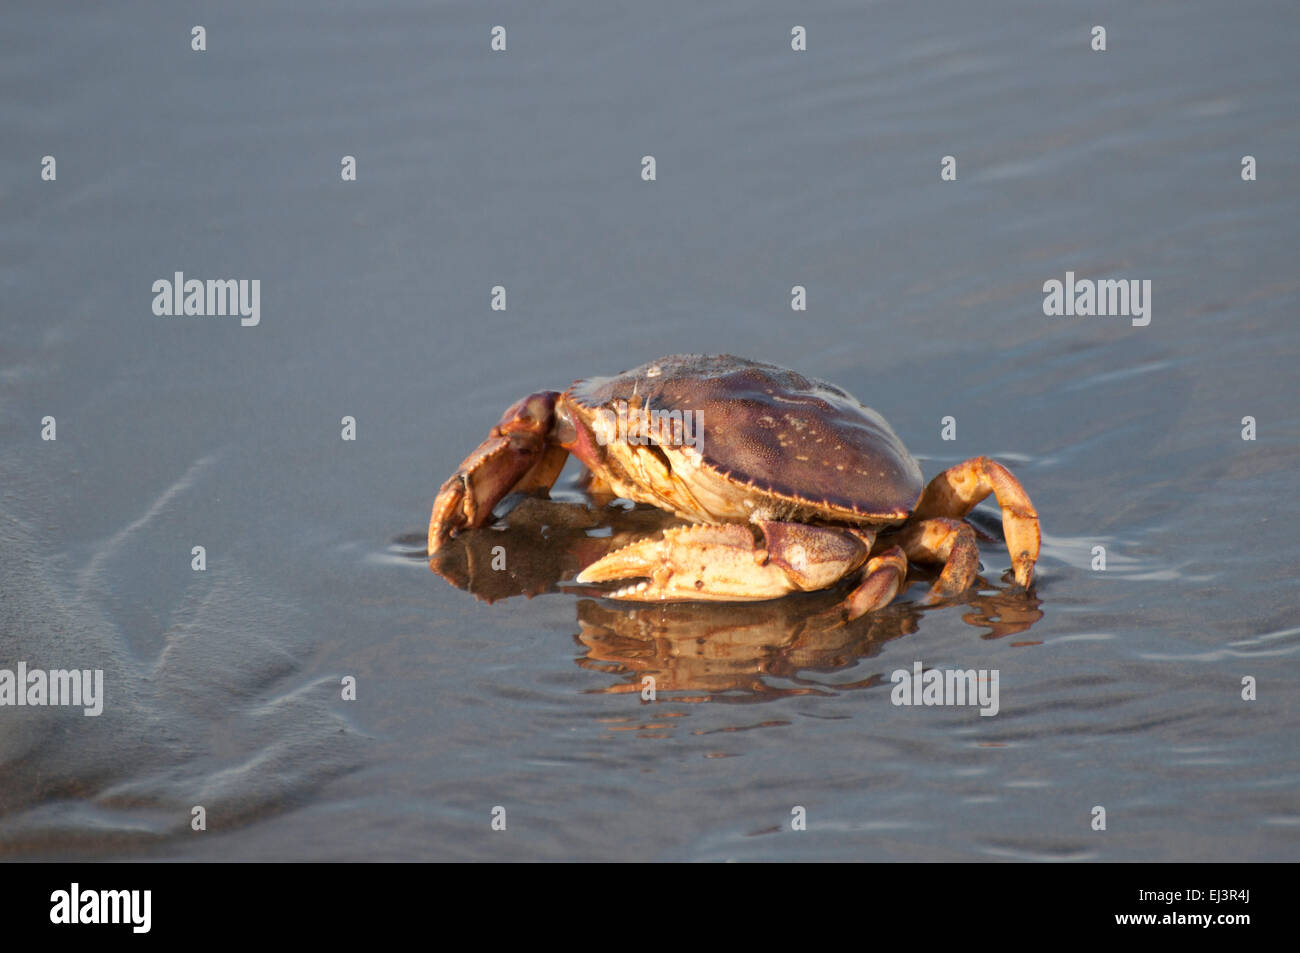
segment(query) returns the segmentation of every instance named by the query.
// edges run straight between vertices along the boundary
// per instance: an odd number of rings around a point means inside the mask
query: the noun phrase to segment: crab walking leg
[[[1040,533],[1038,515],[1026,492],[1014,476],[1001,464],[981,456],[956,465],[937,475],[926,487],[911,519],[919,521],[935,517],[964,518],[971,509],[990,494],[994,494],[1002,511],[1003,527],[1016,581],[1021,586],[1028,587],[1032,580],[1034,568],[1040,549]]]
[[[918,563],[943,565],[940,575],[924,601],[931,604],[951,599],[969,589],[979,569],[979,553],[975,532],[970,525],[961,520],[937,517],[906,524],[894,538],[908,558]]]
[[[665,530],[661,537],[641,540],[606,555],[577,576],[579,584],[639,579],[610,594],[608,598],[636,601],[754,601],[774,598],[799,590],[810,591],[829,587],[867,561],[873,537],[870,533],[788,523],[763,521],[752,524],[691,525]],[[758,529],[761,540],[756,538],[754,527]]]
[[[889,604],[904,587],[907,571],[907,558],[899,546],[892,546],[867,561],[862,581],[848,594],[839,607],[845,619],[851,621],[871,611]]]
[[[529,490],[549,488],[563,468],[568,451],[549,440],[557,392],[541,392],[519,400],[508,409],[483,443],[465,458],[456,472],[440,488],[433,505],[428,535],[428,552],[431,557],[449,539],[465,528],[477,528],[491,519],[493,506],[514,489]]]

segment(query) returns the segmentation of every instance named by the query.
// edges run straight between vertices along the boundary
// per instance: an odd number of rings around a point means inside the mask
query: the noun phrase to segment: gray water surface
[[[199,14],[146,3],[29,6],[4,12],[0,59],[0,665],[104,670],[105,711],[0,706],[0,857],[25,859],[1294,860],[1300,857],[1297,426],[1300,16],[1289,3],[801,3],[699,3],[330,3],[301,8],[234,2]],[[922,582],[884,612],[828,633],[805,624],[832,596],[732,607],[638,607],[568,590],[573,561],[654,514],[586,508],[571,464],[541,522],[525,507],[500,532],[520,559],[505,578],[479,571],[475,596],[431,571],[422,551],[433,493],[515,398],[675,352],[737,353],[835,382],[884,414],[930,475],[971,456],[991,454],[1016,472],[1041,514],[1045,545],[1032,594],[1011,591],[1001,542],[982,542],[984,586],[965,605],[921,608]],[[926,667],[999,670],[1000,712],[891,705],[889,673]],[[1151,321],[1044,315],[1043,283],[1066,275],[1151,280]],[[260,318],[155,316],[152,283],[175,274],[261,280]],[[1107,52],[1088,49],[1093,24],[1108,27]],[[493,25],[507,27],[507,52],[488,49]],[[791,311],[791,286],[808,288],[808,311]],[[189,48],[195,20],[207,27],[207,51]],[[637,694],[646,673],[661,686],[653,704]],[[808,28],[808,51],[790,50],[793,25]],[[957,181],[940,181],[942,156],[957,157]],[[1258,181],[1242,181],[1241,156],[1256,156]],[[357,181],[340,180],[342,156],[356,156]],[[492,286],[507,287],[508,310],[490,309]],[[992,500],[973,519],[996,536]],[[656,157],[657,181],[641,181],[642,156]],[[208,830],[190,830],[194,805],[207,809]],[[57,180],[41,181],[43,156],[57,158]],[[793,807],[807,809],[807,831],[791,831]]]

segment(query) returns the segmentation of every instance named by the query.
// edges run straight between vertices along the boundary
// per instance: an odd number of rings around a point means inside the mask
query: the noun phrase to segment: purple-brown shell
[[[695,411],[703,437],[701,447],[704,464],[730,478],[791,499],[827,504],[867,516],[901,517],[911,512],[920,496],[923,479],[918,465],[882,416],[837,387],[778,366],[727,355],[672,355],[615,376],[576,381],[567,393],[576,404],[589,409],[612,408],[618,400],[663,411]]]

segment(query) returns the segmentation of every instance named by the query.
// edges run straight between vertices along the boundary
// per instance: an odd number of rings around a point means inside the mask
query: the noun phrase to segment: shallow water
[[[208,51],[190,51],[191,14],[163,15],[150,4],[9,11],[0,35],[0,289],[0,666],[103,668],[105,711],[0,707],[0,855],[9,858],[1280,860],[1300,857],[1296,484],[1297,450],[1297,10],[1286,3],[1095,4],[1085,15],[1034,4],[810,4],[670,2],[627,11],[588,5],[331,4],[309,13],[236,3],[207,23]],[[554,494],[573,524],[544,533],[520,511],[504,531],[526,559],[475,597],[430,571],[420,552],[434,490],[517,396],[683,352],[737,352],[835,382],[884,413],[929,474],[981,452],[1002,459],[1025,484],[1043,519],[1044,549],[1032,598],[1006,590],[1006,549],[984,542],[984,587],[963,607],[920,608],[921,583],[890,609],[838,630],[809,627],[826,596],[731,608],[620,606],[555,578],[650,514],[584,510],[571,467]],[[151,283],[174,274],[261,279],[261,322],[153,315]],[[926,667],[999,670],[1000,712],[891,705],[889,673]],[[1044,316],[1042,285],[1066,275],[1152,280],[1151,319]],[[507,25],[508,53],[488,53],[491,24]],[[1093,22],[1109,27],[1107,53],[1087,50]],[[808,26],[809,52],[789,51],[792,23]],[[791,285],[808,286],[808,311],[790,311]],[[636,693],[648,672],[662,689],[652,705]],[[1242,155],[1258,157],[1259,181],[1240,180]],[[996,509],[985,503],[974,522],[996,535]],[[957,156],[957,182],[938,179],[944,154]],[[508,311],[489,310],[495,284],[508,287]],[[193,805],[208,809],[207,833],[189,829]],[[345,154],[357,156],[357,182],[338,179]],[[657,182],[639,180],[644,154],[657,157]],[[57,157],[57,181],[39,179],[45,154]],[[791,832],[793,806],[807,808],[807,831]],[[356,676],[357,700],[339,699],[343,676]],[[508,812],[506,833],[489,829],[495,805]],[[339,439],[344,415],[356,417],[357,440]],[[57,441],[39,439],[44,416],[57,419]],[[1240,698],[1245,675],[1258,679],[1258,700]]]

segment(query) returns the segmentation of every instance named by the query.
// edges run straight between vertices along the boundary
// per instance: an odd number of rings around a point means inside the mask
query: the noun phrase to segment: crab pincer
[[[448,540],[464,529],[480,527],[490,520],[494,506],[510,492],[549,488],[562,470],[568,452],[549,441],[557,392],[541,392],[522,399],[508,408],[490,434],[461,464],[453,475],[442,484],[433,505],[428,534],[428,553],[431,557]]]
[[[581,583],[639,580],[608,594],[608,598],[638,601],[750,601],[774,598],[796,591],[811,591],[826,588],[867,561],[871,546],[871,535],[791,523],[761,521],[751,524],[690,525],[665,530],[660,537],[641,540],[609,554],[586,568],[576,579]]]

